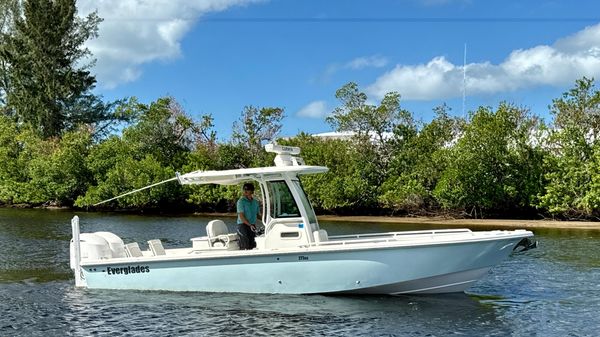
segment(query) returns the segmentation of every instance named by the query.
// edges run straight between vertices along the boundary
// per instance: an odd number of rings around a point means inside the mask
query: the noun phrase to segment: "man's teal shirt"
[[[251,200],[243,196],[237,201],[237,211],[238,215],[237,220],[237,224],[242,224],[243,222],[241,219],[239,214],[243,212],[245,217],[249,222],[251,224],[256,224],[257,217],[259,210],[259,202],[255,197]]]

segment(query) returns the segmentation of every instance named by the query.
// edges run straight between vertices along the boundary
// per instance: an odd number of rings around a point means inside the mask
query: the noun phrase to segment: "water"
[[[425,296],[360,296],[352,297],[312,295],[308,296],[190,293],[75,289],[68,263],[71,212],[59,211],[0,209],[0,336],[79,336],[102,335],[127,336],[241,336],[472,336],[597,336],[600,323],[600,233],[575,231],[535,231],[541,244],[539,248],[512,256],[464,294]],[[81,217],[82,231],[108,230],[117,233],[126,241],[144,242],[158,237],[168,247],[189,245],[189,237],[203,235],[207,219],[198,217],[165,217],[83,213]],[[331,235],[358,232],[372,232],[424,228],[428,227],[413,225],[322,223]],[[223,218],[231,226],[234,219]]]

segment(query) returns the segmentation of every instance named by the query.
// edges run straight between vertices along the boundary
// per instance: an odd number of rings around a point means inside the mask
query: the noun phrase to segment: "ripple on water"
[[[435,296],[412,296],[394,297],[378,296],[356,297],[259,295],[95,290],[74,289],[69,282],[50,282],[45,284],[13,283],[0,291],[2,303],[9,298],[13,307],[4,306],[1,321],[6,331],[16,331],[10,335],[43,336],[64,334],[75,335],[109,334],[120,335],[197,335],[204,336],[229,335],[288,336],[325,335],[329,336],[384,335],[447,335],[448,331],[461,334],[502,334],[512,329],[498,320],[496,311],[463,294]]]

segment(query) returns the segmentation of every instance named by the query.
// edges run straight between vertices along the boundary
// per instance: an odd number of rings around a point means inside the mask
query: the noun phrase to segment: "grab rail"
[[[348,244],[374,243],[381,242],[388,242],[399,241],[402,237],[411,236],[420,236],[418,237],[428,236],[432,238],[446,234],[468,234],[473,232],[469,229],[444,229],[440,230],[409,231],[381,233],[373,233],[350,235],[344,235],[330,236],[329,239],[333,241],[324,241],[317,243],[312,243],[308,246],[340,245],[344,246]]]
[[[372,233],[360,234],[342,235],[330,236],[330,238],[356,238],[378,236],[389,236],[394,235],[392,236],[415,235],[428,235],[447,234],[466,233],[473,232],[469,229],[441,229],[439,230],[431,230],[409,231],[390,232],[382,233]]]

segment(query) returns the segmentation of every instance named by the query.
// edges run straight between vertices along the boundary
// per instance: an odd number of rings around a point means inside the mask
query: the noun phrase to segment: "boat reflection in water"
[[[191,238],[191,245],[187,248],[165,248],[159,240],[148,240],[148,250],[142,251],[136,242],[126,244],[116,234],[108,232],[80,233],[78,216],[72,219],[73,235],[71,242],[71,267],[74,272],[76,286],[91,288],[219,292],[301,294],[379,294],[440,293],[462,292],[485,275],[493,267],[508,257],[516,247],[530,247],[529,239],[534,233],[525,230],[472,232],[468,229],[451,229],[330,236],[320,227],[312,207],[300,183],[299,176],[328,172],[326,167],[305,165],[299,156],[300,148],[268,144],[265,149],[276,154],[275,166],[221,171],[197,171],[177,176],[171,180],[178,180],[180,184],[212,184],[231,185],[251,181],[258,183],[262,191],[264,233],[256,237],[257,247],[252,250],[239,250],[239,234],[231,233],[221,220],[210,221],[207,225],[207,236]]]

